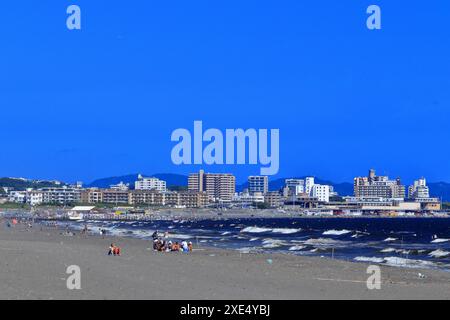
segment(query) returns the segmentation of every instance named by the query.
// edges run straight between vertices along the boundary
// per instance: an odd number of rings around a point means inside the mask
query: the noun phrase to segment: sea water
[[[441,218],[262,218],[241,219],[152,221],[102,221],[68,222],[72,228],[83,228],[86,223],[91,231],[105,229],[111,235],[150,239],[156,229],[161,234],[168,233],[168,238],[174,241],[187,240],[205,246],[237,250],[243,253],[261,252],[330,257],[358,262],[368,262],[408,268],[433,268],[450,270],[450,219]]]

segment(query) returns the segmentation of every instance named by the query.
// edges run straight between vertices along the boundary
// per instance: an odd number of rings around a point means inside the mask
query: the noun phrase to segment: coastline
[[[375,219],[380,218],[412,218],[450,218],[450,213],[429,215],[424,214],[418,215],[329,215],[325,214],[319,215],[308,215],[304,213],[307,211],[298,210],[292,211],[288,210],[282,211],[269,209],[265,210],[247,209],[236,209],[222,210],[206,208],[202,209],[189,209],[159,208],[150,210],[150,214],[126,214],[116,215],[111,211],[108,213],[97,213],[83,214],[87,220],[126,220],[130,221],[134,220],[138,221],[167,220],[183,219],[188,220],[193,220],[212,219],[216,220],[237,219],[260,219],[283,218],[316,219],[338,219],[342,218],[361,219],[371,218]],[[0,209],[0,215],[9,215],[13,216],[19,214],[32,216],[44,219],[48,218],[51,220],[53,216],[69,211],[69,208],[61,207],[50,207],[48,208],[39,208],[35,210],[25,209]]]
[[[449,299],[450,285],[450,273],[438,270],[407,269],[380,265],[382,279],[381,290],[369,290],[366,285],[368,264],[323,258],[281,254],[243,253],[231,250],[199,246],[191,254],[154,252],[149,241],[131,238],[75,234],[71,236],[65,235],[64,231],[38,225],[29,231],[23,224],[12,228],[0,227],[0,250],[1,254],[0,299],[285,299]],[[81,290],[67,290],[66,285],[66,268],[70,265],[78,265],[81,269]],[[122,247],[122,257],[110,257],[105,254],[111,241]],[[424,274],[425,278],[419,278],[418,273]]]

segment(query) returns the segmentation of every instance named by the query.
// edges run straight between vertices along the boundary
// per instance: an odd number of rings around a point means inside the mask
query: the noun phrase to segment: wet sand
[[[327,258],[307,257],[279,254],[241,254],[237,251],[196,247],[193,253],[164,253],[154,252],[149,241],[127,238],[102,237],[94,235],[64,235],[64,231],[36,225],[31,231],[21,224],[9,229],[1,222],[0,227],[0,299],[225,299],[229,300],[238,299],[450,299],[450,272],[431,270],[410,269],[381,266],[381,290],[369,290],[366,285],[368,264],[334,260]],[[68,290],[66,284],[66,270],[69,265],[78,265],[81,270],[81,290]],[[112,241],[123,249],[120,257],[107,256],[107,249]],[[419,278],[418,273],[424,274],[426,278]]]

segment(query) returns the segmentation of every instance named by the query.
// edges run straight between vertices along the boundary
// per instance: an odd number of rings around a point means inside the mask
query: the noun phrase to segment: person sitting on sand
[[[172,250],[170,251],[179,251],[179,246],[178,242],[175,242],[172,246]]]
[[[189,242],[188,245],[189,252],[192,252],[193,248],[192,242]]]
[[[159,251],[161,252],[165,250],[164,248],[165,246],[165,242],[163,240],[159,240],[159,246],[158,251]]]
[[[182,240],[181,247],[182,250],[179,251],[188,252],[189,250],[187,241],[184,240],[183,242]]]
[[[115,256],[114,251],[115,253],[115,246],[112,242],[111,245],[110,245],[108,254],[109,256],[114,254]]]

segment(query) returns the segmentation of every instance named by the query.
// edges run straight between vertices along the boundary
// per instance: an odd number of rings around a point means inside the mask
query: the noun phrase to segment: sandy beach
[[[368,264],[349,262],[317,257],[304,257],[282,254],[241,254],[237,251],[196,247],[193,253],[164,253],[154,252],[149,241],[127,238],[115,238],[76,234],[72,236],[65,235],[65,231],[37,225],[30,231],[23,224],[8,229],[2,222],[0,229],[0,299],[228,299],[423,299],[450,299],[450,272],[431,270],[410,269],[381,266],[381,290],[369,290],[366,285]],[[81,290],[67,290],[66,281],[69,276],[66,271],[69,265],[78,265],[81,271]],[[111,241],[123,248],[121,257],[106,256]],[[425,276],[419,278],[419,272]]]

